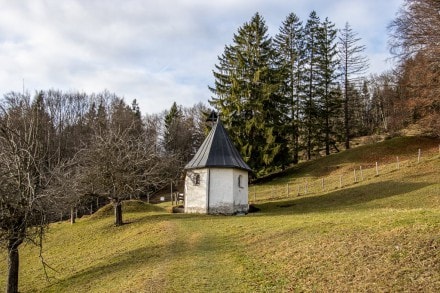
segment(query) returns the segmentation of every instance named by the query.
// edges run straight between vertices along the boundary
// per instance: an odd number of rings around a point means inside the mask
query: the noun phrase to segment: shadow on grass
[[[357,207],[361,210],[367,208],[364,204],[373,201],[387,198],[405,193],[416,191],[432,184],[428,182],[424,183],[410,183],[390,181],[385,181],[377,183],[373,183],[356,187],[348,188],[339,190],[318,196],[301,197],[291,200],[265,203],[254,205],[261,210],[261,213],[278,214],[306,213],[319,212],[334,211]],[[388,207],[385,203],[382,207]]]
[[[229,238],[225,238],[220,235],[213,234],[211,235],[206,235],[192,243],[191,239],[168,235],[173,240],[162,244],[150,244],[136,249],[126,250],[102,261],[91,263],[88,267],[78,271],[69,276],[54,282],[46,288],[51,291],[60,292],[67,289],[75,291],[86,292],[95,289],[93,286],[99,286],[111,276],[116,278],[128,272],[132,272],[140,268],[148,266],[150,268],[161,268],[161,279],[155,281],[159,287],[158,292],[162,291],[160,288],[165,285],[166,281],[173,273],[172,269],[176,262],[183,264],[186,258],[191,257],[203,256],[206,261],[209,261],[216,257],[220,250],[230,247]],[[144,280],[147,285],[149,280]],[[193,273],[187,272],[188,276]],[[147,292],[157,292],[150,290]]]
[[[47,288],[51,291],[57,290],[60,288],[75,288],[75,290],[81,289],[82,292],[87,292],[96,285],[92,282],[103,282],[100,280],[109,275],[118,275],[125,271],[129,271],[133,270],[137,267],[143,266],[146,263],[151,262],[155,259],[160,259],[164,257],[163,252],[167,250],[162,246],[149,247],[147,246],[140,248],[127,251],[107,259],[104,263],[92,264],[87,268],[72,274],[63,279],[60,279],[49,284]]]

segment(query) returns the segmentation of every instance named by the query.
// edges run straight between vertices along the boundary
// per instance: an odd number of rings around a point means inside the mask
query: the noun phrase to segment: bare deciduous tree
[[[438,126],[440,121],[440,88],[439,84],[440,72],[440,2],[437,0],[406,0],[404,5],[393,22],[389,25],[390,35],[390,45],[391,51],[400,60],[399,77],[399,85],[401,89],[401,95],[405,101],[404,108],[411,113],[412,123],[418,123],[424,130],[440,136],[440,131]]]
[[[76,158],[72,158],[71,160],[60,162],[50,173],[51,180],[50,184],[46,190],[46,192],[54,201],[54,207],[57,212],[66,213],[70,213],[70,218],[71,224],[74,224],[76,220],[76,209],[81,204],[81,200],[87,195],[85,186],[82,186],[82,183],[77,181],[77,173],[78,169],[76,165]]]
[[[351,96],[354,92],[352,90],[356,84],[360,84],[360,76],[365,73],[368,68],[368,59],[363,54],[365,46],[359,44],[360,39],[347,22],[345,26],[340,32],[339,41],[339,54],[341,71],[342,75],[343,93],[344,131],[345,129],[345,145],[346,149],[350,148],[351,125],[350,105]]]
[[[170,178],[167,172],[167,161],[160,157],[158,153],[143,140],[143,136],[134,137],[129,134],[132,128],[122,129],[116,129],[110,128],[108,132],[95,135],[91,144],[88,148],[83,150],[78,154],[79,162],[79,168],[77,180],[83,188],[87,188],[89,192],[107,196],[110,200],[114,207],[115,215],[115,226],[123,225],[122,214],[122,200],[132,197],[136,197],[146,192],[150,189],[157,189],[168,183]]]
[[[402,59],[407,59],[422,51],[433,62],[440,64],[440,2],[437,0],[405,0],[404,6],[400,9],[397,18],[393,20],[389,26],[390,36],[390,47],[392,52]]]
[[[45,192],[45,187],[48,183],[48,172],[51,165],[50,158],[50,148],[47,143],[50,139],[50,135],[48,121],[42,112],[39,104],[41,100],[38,95],[32,104],[29,95],[10,94],[0,103],[0,233],[0,243],[6,247],[8,252],[8,275],[6,292],[18,292],[19,251],[19,247],[25,240],[41,245],[42,237],[47,226],[51,198]]]

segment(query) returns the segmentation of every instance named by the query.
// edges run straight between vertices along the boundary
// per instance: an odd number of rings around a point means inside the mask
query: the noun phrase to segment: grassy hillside
[[[413,137],[392,139],[375,145],[360,147],[298,166],[273,180],[250,188],[250,198],[261,211],[237,217],[171,214],[167,203],[153,206],[140,202],[129,202],[124,207],[126,225],[114,228],[112,215],[104,210],[93,216],[81,219],[74,226],[66,222],[53,224],[47,236],[43,253],[45,261],[53,268],[48,270],[50,282],[46,281],[38,255],[38,248],[27,245],[21,251],[20,292],[258,292],[323,291],[407,291],[440,292],[440,171],[439,140]],[[4,287],[6,263],[3,255],[0,264],[0,286]],[[350,178],[363,165],[363,180]],[[379,162],[379,176],[375,169],[375,161]],[[422,151],[421,161],[417,157],[419,147]],[[398,170],[396,156],[400,156]],[[305,181],[309,187],[305,193]]]

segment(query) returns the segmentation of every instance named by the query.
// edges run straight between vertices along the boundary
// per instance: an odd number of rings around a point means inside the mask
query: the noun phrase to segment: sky
[[[199,102],[207,104],[212,95],[207,86],[215,84],[212,72],[226,45],[232,44],[233,36],[242,25],[247,22],[258,12],[265,20],[270,36],[275,36],[288,14],[294,13],[305,23],[311,11],[315,11],[323,21],[326,17],[341,29],[348,23],[361,39],[358,44],[366,46],[365,54],[370,60],[369,73],[379,74],[393,67],[387,44],[388,38],[387,25],[394,19],[404,0],[211,0],[8,0],[0,0],[0,95],[13,91],[21,92],[25,90],[32,94],[39,90],[57,89],[68,92],[75,91],[95,93],[107,90],[123,97],[129,105],[136,98],[143,114],[158,113],[170,108],[173,102],[188,108]]]

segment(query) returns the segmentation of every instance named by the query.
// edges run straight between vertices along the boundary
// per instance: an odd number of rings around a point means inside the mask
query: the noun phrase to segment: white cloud
[[[21,91],[23,78],[29,91],[53,88],[64,90],[83,90],[89,92],[96,92],[107,89],[125,97],[128,103],[135,98],[139,101],[143,112],[159,112],[170,107],[173,101],[189,106],[199,101],[207,102],[210,96],[207,86],[213,83],[212,70],[225,45],[230,44],[234,34],[240,26],[258,12],[264,17],[272,35],[276,33],[283,20],[291,12],[296,13],[304,22],[314,8],[322,19],[327,16],[341,28],[347,20],[365,42],[372,64],[371,69],[382,70],[382,62],[388,55],[386,47],[386,26],[403,0],[384,1],[380,0],[291,1],[287,0],[230,0],[216,1],[194,0],[174,0],[151,1],[136,0],[118,1],[114,0],[104,1],[67,0],[61,1],[14,1],[0,0],[0,94],[12,91]]]

